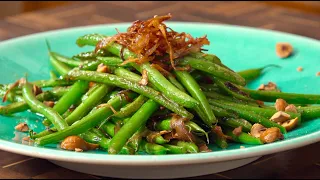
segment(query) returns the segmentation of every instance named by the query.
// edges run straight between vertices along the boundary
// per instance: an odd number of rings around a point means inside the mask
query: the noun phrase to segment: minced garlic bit
[[[301,72],[303,69],[300,65],[297,69],[298,72]]]

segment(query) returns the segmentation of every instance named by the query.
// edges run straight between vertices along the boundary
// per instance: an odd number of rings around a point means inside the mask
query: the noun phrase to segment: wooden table
[[[147,19],[156,14],[161,15],[171,12],[174,16],[172,20],[177,21],[193,21],[248,26],[287,32],[309,37],[320,40],[320,16],[304,13],[282,8],[276,8],[257,2],[158,2],[144,1],[142,2],[78,2],[69,6],[23,14],[6,18],[0,21],[0,40],[4,40],[29,34],[56,29],[79,26],[123,22],[131,22],[137,19]],[[212,179],[223,178],[221,179],[242,178],[320,178],[320,143],[316,143],[311,145],[288,151],[265,156],[254,162],[245,166],[232,170],[211,175],[201,176],[200,178]],[[0,178],[94,178],[99,179],[99,177],[83,174],[65,169],[57,166],[45,160],[27,157],[7,152],[0,151]]]

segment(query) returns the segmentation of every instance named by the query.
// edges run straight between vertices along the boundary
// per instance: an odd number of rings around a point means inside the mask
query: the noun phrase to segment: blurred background
[[[0,18],[3,18],[7,16],[14,15],[26,12],[34,11],[39,10],[53,8],[61,6],[66,6],[72,4],[79,3],[76,1],[13,1],[1,1],[0,4]],[[261,1],[258,3],[266,4],[270,6],[279,7],[283,7],[296,10],[305,12],[310,13],[320,14],[320,2],[318,1]]]
[[[320,39],[320,1],[184,1],[86,1],[0,1],[0,40],[4,40],[20,36],[51,30],[81,26],[125,22],[131,22],[137,20],[144,20],[156,15],[172,14],[172,21],[205,22],[205,23],[226,24],[245,26],[281,31],[309,37],[317,39]]]

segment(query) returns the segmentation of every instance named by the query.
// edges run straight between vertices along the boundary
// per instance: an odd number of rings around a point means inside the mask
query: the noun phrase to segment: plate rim
[[[247,148],[205,153],[192,154],[170,155],[115,155],[105,154],[83,153],[86,154],[59,150],[25,145],[7,141],[0,139],[0,149],[6,151],[28,156],[45,159],[59,161],[78,163],[109,165],[143,166],[148,165],[175,165],[188,164],[209,163],[234,160],[266,155],[289,150],[315,143],[320,141],[320,131],[309,134],[285,141],[281,141],[269,144]],[[315,44],[320,47],[320,41],[316,39],[299,35],[279,31],[246,26],[222,24],[195,22],[169,21],[167,24],[187,25],[194,26],[196,25],[236,29],[242,31],[255,31],[256,33],[269,34],[275,34],[304,41],[308,41]],[[25,39],[44,36],[48,36],[51,34],[65,33],[71,31],[83,31],[91,29],[100,28],[111,26],[128,26],[132,23],[126,22],[121,23],[115,23],[94,25],[82,26],[52,30],[43,32],[26,35],[2,41],[0,41],[0,46]]]

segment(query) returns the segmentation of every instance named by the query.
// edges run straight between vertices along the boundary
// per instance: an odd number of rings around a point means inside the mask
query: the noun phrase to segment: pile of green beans
[[[266,128],[277,127],[283,134],[287,133],[286,127],[269,119],[277,112],[274,106],[264,105],[260,102],[275,102],[280,97],[289,103],[303,105],[320,104],[320,95],[301,94],[253,90],[246,88],[245,84],[258,78],[266,67],[279,67],[275,65],[267,65],[257,68],[236,72],[226,65],[215,55],[202,52],[193,52],[176,59],[177,67],[189,66],[190,70],[170,70],[169,74],[164,74],[152,66],[152,61],[139,64],[132,62],[122,65],[123,61],[138,56],[120,44],[112,43],[97,52],[93,51],[83,52],[69,57],[53,51],[47,41],[48,51],[48,59],[52,66],[52,71],[48,72],[50,79],[43,79],[31,82],[25,79],[17,87],[10,87],[14,84],[0,84],[0,97],[8,100],[11,104],[0,106],[0,116],[11,116],[17,113],[29,110],[44,115],[43,124],[46,128],[41,132],[30,131],[30,138],[34,140],[36,145],[43,146],[61,142],[70,136],[78,136],[87,142],[99,145],[100,149],[110,154],[139,154],[144,153],[156,155],[196,153],[205,152],[203,145],[213,144],[222,149],[226,149],[230,143],[236,143],[254,145],[263,145],[264,141],[250,134],[255,123],[259,123]],[[291,118],[299,118],[298,128],[305,120],[320,118],[320,106],[297,107],[297,112],[287,112]],[[76,43],[79,47],[88,46],[94,47],[104,38],[109,37],[101,34],[88,34],[78,38]],[[38,94],[33,91],[34,87],[47,88]],[[147,75],[147,85],[141,83],[144,71]],[[51,101],[55,104],[51,107],[45,105],[45,101]],[[100,72],[98,69],[104,65],[108,72]],[[241,132],[235,133],[236,128],[240,128]]]

